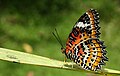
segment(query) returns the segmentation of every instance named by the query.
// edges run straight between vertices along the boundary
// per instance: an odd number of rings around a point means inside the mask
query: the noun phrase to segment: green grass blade
[[[120,75],[120,71],[109,69],[105,68],[102,70],[98,72],[88,71],[84,70],[77,65],[70,62],[63,63],[65,62],[61,61],[60,61],[44,57],[31,54],[21,52],[13,50],[2,48],[0,48],[0,59],[3,60],[9,61],[12,62],[20,63],[29,64],[42,66],[56,68],[69,70],[80,71],[88,73],[93,73],[103,75],[111,74],[114,75],[112,74]],[[74,66],[72,69],[72,64]]]

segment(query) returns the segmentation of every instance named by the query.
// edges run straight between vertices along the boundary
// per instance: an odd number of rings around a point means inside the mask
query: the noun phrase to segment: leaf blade
[[[17,51],[3,48],[0,48],[0,59],[3,60],[13,62],[21,63],[22,65],[22,63],[26,64],[30,64],[35,65],[49,67],[56,68],[69,70],[80,71],[88,73],[93,73],[102,75],[109,74],[113,74],[120,75],[120,71],[115,70],[111,69],[105,68],[102,70],[97,72],[84,70],[77,65],[70,62],[63,63],[65,62],[61,61],[60,61],[52,59],[45,57],[35,55],[27,53]],[[72,68],[72,65],[74,65],[74,68]]]

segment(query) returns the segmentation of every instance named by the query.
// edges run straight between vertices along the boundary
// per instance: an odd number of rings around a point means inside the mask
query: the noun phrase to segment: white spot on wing
[[[86,27],[85,26],[83,22],[79,22],[73,27],[80,27],[78,28],[82,27]]]
[[[79,22],[73,27],[79,27],[80,29],[80,27],[84,28],[85,27],[90,26],[90,25],[86,23],[84,24],[83,22]]]

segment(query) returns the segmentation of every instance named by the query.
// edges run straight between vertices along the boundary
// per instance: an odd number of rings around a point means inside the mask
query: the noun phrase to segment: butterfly
[[[63,45],[61,49],[62,51],[62,53],[64,53],[68,60],[69,59],[73,61],[84,69],[87,70],[97,71],[101,69],[102,65],[105,65],[105,61],[108,61],[108,58],[106,56],[107,51],[105,50],[106,46],[104,45],[104,41],[102,41],[98,38],[100,38],[100,34],[101,34],[99,30],[100,30],[101,27],[99,25],[99,12],[98,14],[97,10],[93,9],[90,9],[80,17],[73,27],[71,32],[68,37],[66,44],[66,48],[63,48]],[[58,39],[59,43],[61,43],[61,40]]]

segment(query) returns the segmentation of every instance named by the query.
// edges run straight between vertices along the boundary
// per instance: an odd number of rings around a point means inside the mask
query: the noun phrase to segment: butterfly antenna
[[[54,32],[51,33],[55,36],[55,37],[62,47],[63,49],[63,45],[58,33],[56,29],[55,28],[56,36]]]
[[[55,29],[56,33],[60,42],[62,45],[63,46],[62,42],[58,33],[56,29],[55,27]]]

